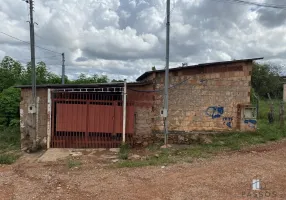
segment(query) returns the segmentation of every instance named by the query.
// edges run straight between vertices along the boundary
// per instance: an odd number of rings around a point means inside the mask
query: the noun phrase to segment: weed
[[[15,162],[20,156],[20,154],[18,153],[20,150],[20,128],[18,127],[2,127],[0,131],[0,164],[11,164]]]
[[[128,159],[128,155],[130,151],[130,148],[128,144],[121,144],[119,152],[118,157],[123,160],[127,160]]]
[[[161,145],[162,147],[161,143],[155,143],[150,145],[146,148],[150,151],[158,151],[160,148]]]
[[[3,150],[13,150],[20,149],[20,128],[18,127],[6,127],[0,131],[0,149]]]
[[[72,168],[81,166],[82,164],[80,160],[78,160],[68,159],[67,164],[68,168]]]
[[[11,153],[6,153],[4,154],[0,154],[0,164],[13,164],[19,157],[19,155]]]

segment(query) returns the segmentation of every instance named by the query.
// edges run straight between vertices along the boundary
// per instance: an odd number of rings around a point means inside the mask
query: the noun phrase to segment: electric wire
[[[252,1],[240,0],[213,0],[215,1],[226,2],[230,3],[234,3],[244,5],[252,5],[260,7],[270,8],[277,9],[286,9],[286,5],[268,4],[270,3],[261,3]]]
[[[13,36],[8,34],[1,31],[0,33],[1,33],[16,40],[23,42],[23,43],[30,44],[30,42],[25,41]],[[35,47],[48,51],[56,54],[60,54],[61,56],[61,53],[51,50],[48,49],[37,45],[35,45]]]

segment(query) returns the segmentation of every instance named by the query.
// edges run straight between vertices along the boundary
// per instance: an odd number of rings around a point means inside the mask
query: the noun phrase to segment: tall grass
[[[19,126],[15,126],[11,127],[1,127],[0,132],[0,164],[11,164],[13,163],[19,158],[20,154],[20,130]]]
[[[0,152],[12,150],[16,150],[20,149],[20,129],[17,125],[16,127],[9,127],[1,128],[0,131]]]
[[[281,101],[282,100],[271,100],[273,101],[267,100],[260,100],[259,103],[258,115],[258,119],[262,119],[267,120],[268,118],[268,114],[270,110],[270,106],[273,102],[274,114],[274,119],[276,122],[279,118],[279,108]]]

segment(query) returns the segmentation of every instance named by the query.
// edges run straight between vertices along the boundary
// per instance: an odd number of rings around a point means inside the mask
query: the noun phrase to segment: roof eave
[[[228,61],[215,62],[209,63],[204,63],[190,66],[182,67],[178,67],[169,69],[170,71],[179,70],[183,68],[185,69],[189,67],[189,68],[194,67],[201,67],[213,65],[226,64],[234,63],[239,62],[247,62],[264,59],[264,57],[258,57],[256,58],[244,59]],[[139,76],[136,80],[137,81],[141,81],[150,74],[154,72],[164,72],[164,69],[159,70],[149,71],[148,71]]]

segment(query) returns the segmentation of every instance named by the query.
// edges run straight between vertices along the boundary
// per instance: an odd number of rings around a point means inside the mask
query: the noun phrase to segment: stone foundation
[[[219,134],[222,132],[195,132],[187,133],[183,132],[179,133],[178,132],[174,133],[169,133],[168,136],[168,143],[171,144],[188,144],[186,145],[195,144],[207,144],[212,143],[212,138],[215,134]],[[150,135],[138,135],[134,136],[134,146],[141,146],[145,147],[154,143],[163,143],[165,135],[161,132],[156,132]]]

